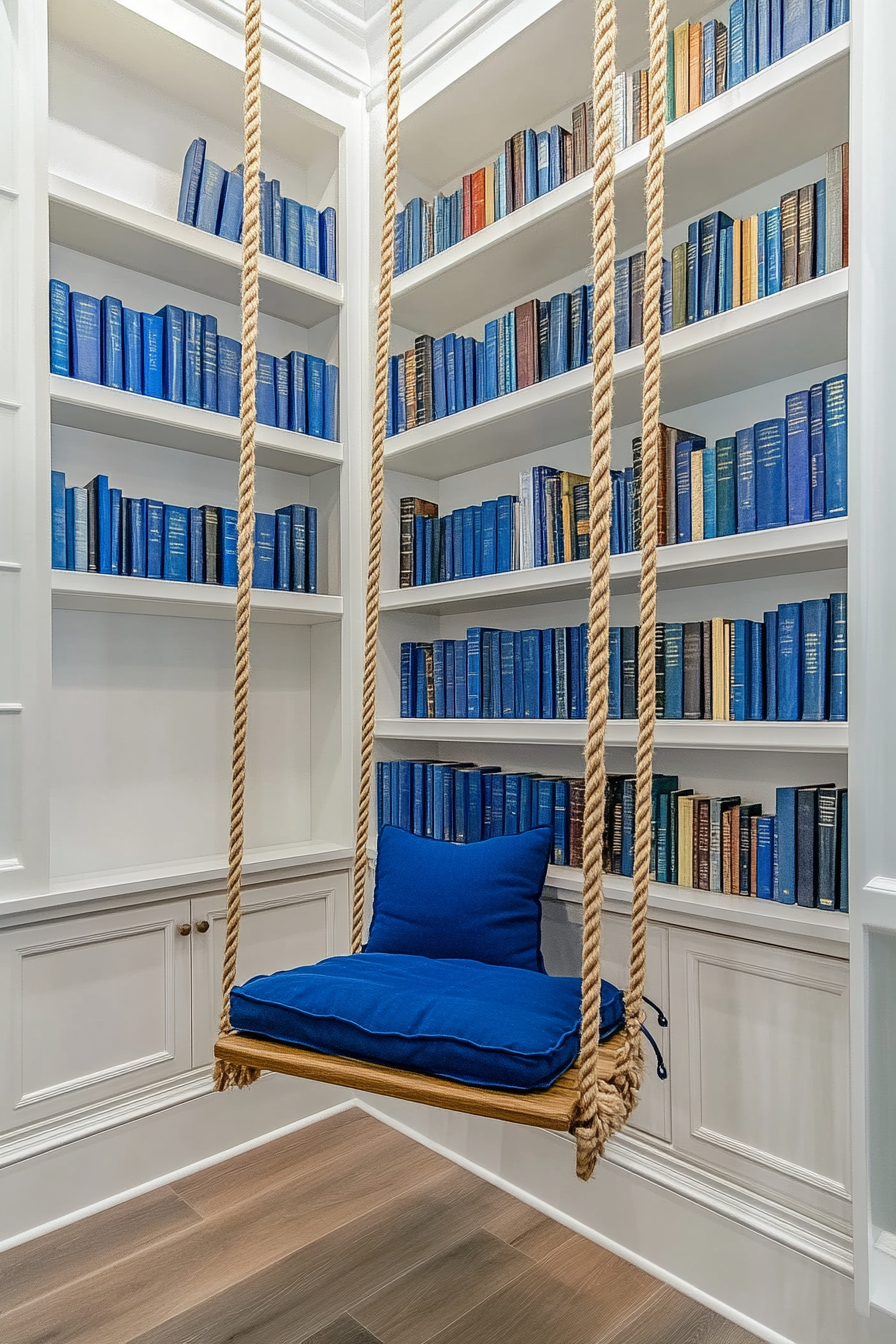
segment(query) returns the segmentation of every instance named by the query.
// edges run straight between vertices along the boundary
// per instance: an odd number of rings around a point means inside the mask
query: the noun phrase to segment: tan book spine
[[[849,263],[849,143],[845,142],[841,148],[842,170],[841,197],[842,221],[841,234],[842,266],[846,267]]]
[[[639,115],[639,123],[638,138],[643,139],[647,137],[649,128],[649,113],[648,70],[639,70],[640,88]]]
[[[693,832],[694,796],[682,795],[678,801],[678,884],[683,887],[692,887],[693,865]]]
[[[733,224],[732,239],[732,306],[737,307],[742,305],[742,220],[736,219]]]
[[[487,226],[495,222],[495,166],[493,162],[485,166],[485,222]]]
[[[675,115],[677,119],[686,114],[689,110],[689,22],[684,22],[674,29],[673,36],[675,103]]]
[[[689,24],[689,73],[688,77],[689,91],[688,111],[694,111],[702,105],[702,37],[703,27],[702,23]]]
[[[692,451],[690,459],[691,479],[691,541],[702,541],[704,537],[703,468],[703,449],[697,449]]]
[[[728,707],[729,685],[726,673],[727,663],[727,644],[724,618],[712,618],[712,716],[714,720],[728,720]]]

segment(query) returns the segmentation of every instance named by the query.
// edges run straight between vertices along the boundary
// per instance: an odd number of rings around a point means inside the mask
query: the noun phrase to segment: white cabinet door
[[[236,983],[242,983],[254,976],[314,962],[348,949],[348,876],[343,872],[317,877],[254,885],[244,890]],[[194,1013],[193,1066],[211,1062],[218,1029],[221,1000],[221,978],[225,933],[226,899],[222,892],[192,900],[193,996]]]
[[[31,924],[0,933],[0,984],[6,997],[4,1030],[0,1035],[0,1123],[3,1129],[16,1129],[173,1076],[191,1068],[190,1003],[190,939],[177,930],[190,924],[188,901],[169,902]]]

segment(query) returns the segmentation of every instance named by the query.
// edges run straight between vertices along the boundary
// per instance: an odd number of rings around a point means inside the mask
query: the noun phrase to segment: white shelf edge
[[[7,702],[5,703],[0,703],[0,715],[17,715],[23,713],[23,704],[15,702]]]
[[[168,615],[233,621],[237,591],[234,587],[61,570],[51,572],[51,589],[54,608],[74,610],[102,610],[129,614]],[[343,597],[324,594],[289,593],[267,589],[252,589],[252,613],[255,618],[265,623],[302,624],[322,623],[341,619],[343,612]]]
[[[848,749],[848,725],[843,723],[683,720],[661,721],[657,723],[655,745],[658,750],[732,750],[783,753],[845,753]],[[498,745],[507,744],[585,747],[585,720],[499,719],[408,719],[379,717],[376,722],[376,734],[379,739],[414,742],[466,742]],[[634,748],[637,742],[637,720],[611,720],[607,726],[606,745],[610,747]]]
[[[5,572],[16,573],[21,572],[21,563],[14,561],[0,561],[0,572]]]

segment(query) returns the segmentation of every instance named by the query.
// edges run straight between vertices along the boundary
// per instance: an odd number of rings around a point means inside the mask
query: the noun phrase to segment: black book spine
[[[837,907],[842,911],[849,911],[848,867],[848,793],[846,789],[840,789],[838,793],[837,836]]]
[[[817,903],[818,889],[818,791],[815,787],[797,790],[796,801],[796,886],[797,904],[806,907],[814,907]]]
[[[751,804],[739,808],[739,871],[738,876],[739,894],[749,896],[751,891],[751,853],[752,831],[751,821],[753,817],[760,814],[762,806]]]
[[[700,622],[689,622],[684,624],[683,641],[683,718],[692,720],[703,718],[703,680],[702,675],[703,655],[702,631]]]
[[[213,506],[207,505],[203,507],[204,521],[205,555],[205,584],[220,584],[218,539],[219,527],[218,509]]]
[[[547,378],[550,366],[550,301],[536,300],[537,305],[538,349],[538,364],[539,378]]]
[[[88,572],[98,572],[98,490],[96,478],[87,485],[87,540]]]
[[[399,583],[401,588],[413,586],[414,580],[414,526],[415,500],[412,496],[400,500],[400,545],[399,568]]]
[[[838,801],[838,789],[831,787],[823,787],[818,789],[817,806],[817,903],[820,908],[836,909],[836,867],[837,849],[836,840]]]
[[[638,715],[638,682],[637,675],[638,645],[638,628],[633,626],[623,626],[621,630],[622,711],[622,719],[635,719]]]

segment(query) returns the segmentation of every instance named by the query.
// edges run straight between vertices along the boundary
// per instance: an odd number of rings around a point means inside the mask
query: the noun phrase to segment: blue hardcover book
[[[275,553],[274,586],[277,591],[292,591],[292,514],[289,507],[275,511]]]
[[[620,719],[622,715],[622,679],[621,656],[621,629],[617,626],[611,626],[609,632],[608,648],[609,670],[608,697],[608,718],[613,719]]]
[[[756,482],[755,437],[754,427],[736,431],[736,485],[737,507],[737,533],[757,531],[756,508]]]
[[[586,287],[582,285],[575,289],[570,296],[569,368],[581,367],[586,361],[586,330],[588,323],[586,308]]]
[[[757,67],[760,71],[768,67],[771,62],[771,5],[770,0],[758,0],[757,27]]]
[[[164,550],[164,506],[161,501],[146,499],[144,505],[146,548],[146,578],[159,579],[163,577]]]
[[[494,575],[497,571],[497,499],[483,502],[481,509],[481,574],[486,575]]]
[[[745,0],[744,10],[745,26],[745,55],[746,77],[751,77],[757,73],[758,69],[758,0]]]
[[[276,533],[276,519],[273,514],[255,513],[253,569],[253,587],[267,589],[274,589]]]
[[[802,667],[802,650],[801,605],[797,603],[786,603],[778,606],[777,637],[777,710],[776,717],[778,721],[794,721],[801,719],[802,703],[801,671]]]
[[[686,255],[686,323],[690,324],[697,321],[700,315],[700,285],[699,281],[700,241],[700,220],[689,224]]]
[[[763,625],[764,631],[765,707],[764,718],[773,721],[777,719],[777,653],[778,631],[778,611],[765,611]]]
[[[737,619],[732,622],[733,632],[733,646],[731,664],[730,699],[729,711],[731,719],[738,722],[747,720],[751,696],[750,676],[752,670],[751,621]]]
[[[110,558],[112,574],[122,574],[122,490],[115,488],[110,488],[109,494],[110,504]]]
[[[542,718],[541,690],[542,632],[538,628],[521,631],[521,668],[522,712],[521,717],[531,719]]]
[[[782,56],[788,56],[811,41],[811,0],[783,0],[782,21]]]
[[[288,507],[291,518],[291,591],[308,592],[307,579],[307,514],[306,505],[294,504]],[[277,510],[279,515],[284,510]]]
[[[688,543],[692,540],[691,517],[691,456],[694,449],[699,446],[699,440],[683,440],[675,445],[677,538],[677,543]]]
[[[534,787],[533,810],[533,815],[532,819],[534,828],[553,828],[554,816],[555,786],[556,780],[536,778],[533,782]]]
[[[548,719],[556,718],[555,691],[554,638],[554,631],[549,628],[541,631],[541,717]]]
[[[394,247],[394,276],[398,276],[404,273],[407,268],[406,261],[407,229],[407,220],[406,211],[402,211],[396,214],[393,249]]]
[[[103,385],[122,390],[124,386],[122,316],[122,305],[120,300],[106,295],[101,302],[102,342],[102,379]]]
[[[486,323],[484,331],[485,359],[485,373],[484,398],[488,400],[496,398],[499,394],[499,319],[493,319]]]
[[[108,476],[101,474],[93,478],[87,486],[88,516],[88,570],[104,574],[111,574],[111,503]]]
[[[750,629],[750,675],[749,679],[750,693],[747,717],[751,720],[763,720],[765,716],[765,655],[764,642],[765,628],[763,623],[758,621],[748,622]]]
[[[716,469],[715,487],[716,495],[716,535],[720,537],[734,535],[737,530],[736,448],[736,438],[729,437],[717,440],[715,447]],[[704,509],[706,497],[704,483]]]
[[[324,370],[325,383],[324,388],[324,418],[323,437],[328,440],[336,442],[338,438],[338,396],[339,374],[338,366],[327,363]]]
[[[325,418],[324,414],[326,365],[323,359],[306,353],[305,357],[306,375],[307,431],[310,436],[324,437]]]
[[[453,332],[443,337],[445,368],[446,394],[446,415],[453,415],[459,408],[457,397],[455,342],[457,338]]]
[[[464,369],[463,376],[465,403],[465,409],[469,409],[483,400],[484,379],[478,376],[480,371],[477,365],[477,343],[474,338],[466,337],[464,341]],[[484,343],[482,343],[483,360],[484,362]]]
[[[786,424],[783,418],[758,422],[754,427],[755,435],[755,461],[756,531],[787,525],[787,479]]]
[[[513,566],[514,544],[514,512],[515,497],[510,495],[504,495],[498,497],[497,506],[497,573],[511,572]]]
[[[661,334],[667,334],[673,330],[673,295],[671,262],[668,258],[664,258],[662,268],[661,293]],[[592,344],[591,311],[593,295],[593,286],[586,286],[588,294],[586,302],[586,348],[585,363],[590,362],[592,357]]]
[[[101,380],[101,324],[99,299],[73,291],[70,296],[70,335],[71,377],[99,384]]]
[[[801,659],[802,706],[801,719],[808,721],[824,721],[828,716],[829,669],[828,663],[830,606],[827,599],[814,599],[802,602],[801,631],[802,640]]]
[[[797,789],[793,787],[778,787],[776,791],[776,847],[777,857],[774,899],[780,903],[789,904],[796,904],[796,799]]]
[[[196,213],[206,147],[205,139],[197,138],[191,144],[186,154],[184,161],[177,216],[178,221],[193,225],[196,221]]]
[[[433,341],[432,350],[432,379],[433,419],[441,419],[447,415],[447,393],[445,359],[445,345],[444,338],[440,338]]]
[[[406,208],[406,228],[407,236],[406,243],[407,265],[409,269],[420,264],[422,260],[422,213],[423,203],[421,198],[415,197],[408,204]]]
[[[64,472],[53,470],[51,474],[51,562],[54,569],[67,569],[66,550],[66,492]]]
[[[393,781],[393,798],[397,797],[397,823],[396,821],[395,804],[393,800],[393,824],[397,824],[402,829],[411,831],[412,799],[412,763],[406,760],[397,761],[397,781]]]
[[[242,236],[244,179],[240,172],[229,172],[225,174],[217,230],[219,236],[236,243],[240,243]]]
[[[468,506],[461,511],[462,517],[462,577],[467,578],[475,577],[475,517],[474,506]]]
[[[767,239],[766,212],[762,211],[757,216],[757,295],[759,299],[766,297],[767,293],[766,266]]]
[[[850,16],[850,11],[849,0],[831,0],[831,29],[848,21]],[[848,908],[841,905],[841,909]]]
[[[65,493],[66,521],[66,568],[78,572],[88,572],[88,514],[87,491],[84,487],[67,487]]]
[[[201,409],[218,411],[218,346],[217,319],[209,315],[203,315],[201,321]]]
[[[203,317],[199,313],[188,311],[184,312],[183,341],[183,362],[184,366],[183,383],[183,399],[186,405],[198,408],[202,407],[203,393]]]
[[[147,500],[130,498],[122,502],[126,512],[127,525],[125,534],[127,539],[126,574],[135,577],[147,577]]]
[[[307,433],[306,361],[306,357],[302,352],[292,351],[288,357],[289,391],[289,410],[288,427],[292,432]]]
[[[615,330],[614,351],[618,353],[629,349],[631,342],[631,257],[615,260],[614,316]],[[552,320],[551,324],[552,344],[551,372],[553,375],[553,335],[554,331],[552,298]]]
[[[744,0],[733,0],[729,10],[729,88],[744,81],[747,77],[746,59],[745,9]]]
[[[277,405],[274,362],[274,356],[258,351],[256,358],[256,417],[259,424],[277,427]]]
[[[826,275],[826,179],[822,178],[815,183],[815,277]]]
[[[667,719],[683,719],[683,624],[679,622],[666,622],[665,627],[665,691],[663,717]]]
[[[262,177],[260,188],[260,246],[263,253],[269,256],[273,256],[273,189],[272,182]]]
[[[772,900],[774,893],[775,816],[761,815],[757,819],[756,895],[759,899]]]
[[[283,235],[283,258],[288,264],[298,267],[302,266],[302,232],[301,209],[299,203],[292,199],[284,197],[282,201]]]
[[[330,206],[319,212],[319,253],[318,262],[319,274],[330,280],[336,281],[337,275],[336,212],[334,207]]]
[[[450,542],[453,568],[452,572],[455,579],[473,577],[466,573],[464,566],[464,509],[457,509],[449,516],[451,537]]]
[[[703,539],[713,539],[718,535],[717,526],[717,454],[715,445],[707,445],[701,453],[702,469],[703,521]]]
[[[272,179],[270,184],[271,188],[271,243],[272,249],[271,254],[273,258],[282,261],[284,257],[284,243],[282,198],[279,179]]]
[[[543,196],[551,189],[550,172],[551,135],[549,131],[542,131],[537,134],[537,196]]]
[[[49,291],[50,299],[50,373],[66,376],[70,376],[70,319],[69,315],[70,297],[70,288],[65,282],[51,279]]]
[[[424,762],[413,762],[411,768],[412,773],[411,794],[412,820],[411,829],[414,834],[422,837],[425,833],[424,817],[425,813],[425,783],[426,767]]]
[[[446,715],[446,696],[445,692],[446,682],[446,640],[434,640],[432,647],[434,706],[434,716],[439,719],[444,719]]]
[[[142,313],[141,320],[143,367],[142,373],[143,395],[162,399],[164,395],[164,348],[165,344],[164,321],[161,316]]]
[[[482,506],[473,506],[473,576],[479,578],[482,574]]]
[[[287,430],[289,426],[289,369],[288,358],[274,357],[273,363],[274,369],[274,381],[276,412],[276,427]]]
[[[164,399],[180,403],[184,403],[184,356],[185,314],[183,309],[172,305],[166,305],[155,315],[161,320],[163,333],[162,352],[162,395]]]
[[[516,718],[515,707],[515,672],[516,668],[514,631],[502,631],[497,635],[498,651],[498,666],[492,661],[493,687],[490,708],[490,717]]]
[[[238,582],[237,531],[237,510],[220,507],[218,523],[218,569],[222,586],[236,587]]]
[[[770,59],[773,64],[782,58],[782,30],[783,0],[770,0]]]
[[[847,512],[847,374],[840,374],[828,379],[824,384],[824,444],[825,466],[825,517],[845,516]]]
[[[717,20],[711,19],[702,24],[702,104],[714,99],[716,93],[716,47],[718,24]]]
[[[523,164],[524,168],[524,201],[526,205],[538,197],[538,150],[536,133],[531,129],[527,129],[523,132],[524,140]]]
[[[201,180],[194,222],[196,227],[212,234],[217,233],[223,192],[227,174],[224,169],[206,157],[203,162]]]
[[[553,861],[555,865],[565,866],[569,865],[569,780],[564,780],[555,780],[554,824]]]
[[[504,377],[503,389],[505,393],[510,393],[516,390],[517,384],[515,325],[515,313],[511,311],[504,315],[503,320]]]
[[[317,523],[318,515],[316,506],[306,505],[305,509],[306,513],[306,591],[315,594],[318,590],[318,554]]]
[[[482,628],[474,627],[467,630],[466,639],[466,717],[472,719],[482,718],[483,690]],[[456,670],[456,697],[457,695],[457,668]]]
[[[733,219],[722,211],[716,211],[699,221],[699,318],[708,318],[720,311],[718,287],[720,245],[722,230],[733,227]]]
[[[301,205],[302,243],[302,268],[320,274],[320,229],[318,213],[313,207]]]
[[[765,212],[765,292],[767,296],[780,292],[782,283],[782,256],[780,206],[776,206]]]
[[[547,376],[553,376],[567,372],[569,368],[569,325],[570,297],[568,293],[559,293],[551,297],[550,304],[549,335],[549,366]],[[628,258],[622,263],[616,262],[617,274],[617,288],[619,284],[620,265],[628,269]],[[620,316],[618,306],[616,312],[617,336],[619,331]]]
[[[188,509],[188,541],[189,563],[189,582],[204,583],[205,569],[204,510],[200,507]]]
[[[455,718],[468,718],[468,694],[467,671],[469,657],[468,646],[468,640],[454,640],[454,682],[455,704]]]
[[[847,593],[841,592],[830,595],[830,671],[829,716],[831,721],[843,722],[847,721]]]
[[[433,518],[421,518],[418,532],[415,521],[415,561],[419,560],[422,565],[422,580],[423,584],[430,584],[438,580],[433,571],[433,558],[435,530],[441,521]]]
[[[445,676],[445,717],[451,719],[456,718],[455,695],[455,641],[447,640],[444,643]]]
[[[807,522],[811,519],[810,498],[810,391],[802,391],[786,396],[785,403],[787,446],[787,522],[792,525]]]
[[[188,556],[188,512],[186,508],[174,505],[163,505],[163,551],[162,576],[166,581],[187,582],[189,577]]]
[[[217,410],[224,414],[238,417],[240,413],[241,343],[233,338],[218,335],[217,342]]]

